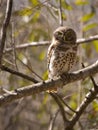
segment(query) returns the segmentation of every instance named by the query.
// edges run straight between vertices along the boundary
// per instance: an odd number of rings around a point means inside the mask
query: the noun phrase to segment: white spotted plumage
[[[48,61],[46,62],[48,62],[49,78],[51,79],[55,79],[55,78],[60,76],[61,75],[65,72],[69,72],[70,70],[74,65],[76,61],[77,53],[77,48],[76,37],[76,33],[71,28],[63,27],[59,27],[54,33],[52,42],[48,49],[47,57]]]

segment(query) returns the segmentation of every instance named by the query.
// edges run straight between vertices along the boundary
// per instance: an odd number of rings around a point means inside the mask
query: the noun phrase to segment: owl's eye
[[[61,41],[63,40],[64,34],[62,31],[58,31],[54,33],[55,39]]]
[[[75,32],[71,29],[69,29],[68,31],[67,29],[66,36],[66,40],[69,41],[76,41],[76,36]],[[64,39],[65,41],[65,38]]]
[[[58,32],[58,36],[63,37],[63,32]]]

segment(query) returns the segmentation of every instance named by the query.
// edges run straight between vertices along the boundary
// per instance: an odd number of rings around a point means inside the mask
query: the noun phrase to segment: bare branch
[[[29,65],[26,64],[21,60],[17,57],[20,62],[26,67],[30,70],[28,71],[30,71],[36,76],[40,79],[42,80],[40,81],[44,81],[32,68],[30,61],[31,60],[28,60],[29,64]],[[27,57],[26,56],[26,58],[27,58]],[[36,83],[36,82],[35,81],[35,83]]]
[[[58,7],[57,7],[51,3],[48,2],[43,4],[44,5],[47,7],[50,7],[48,8],[55,10],[53,11],[58,11]]]
[[[80,106],[77,108],[76,112],[73,116],[70,122],[66,128],[65,130],[72,130],[73,127],[76,123],[86,108],[96,97],[97,93],[98,95],[98,89],[96,92],[93,88],[92,91],[91,89],[89,93],[87,93],[87,96],[86,94],[85,98],[82,102]],[[98,87],[98,86],[97,85],[97,87]]]
[[[77,109],[75,114],[73,115],[72,119],[71,119],[69,124],[68,125],[65,129],[66,130],[71,130],[76,123],[79,119],[82,114],[89,104],[95,99],[96,99],[96,97],[98,93],[98,86],[95,82],[92,76],[90,76],[90,80],[91,79],[94,86],[94,88],[93,88],[89,91],[90,92],[86,94],[85,98]],[[83,69],[85,66],[82,62]]]
[[[57,116],[59,112],[59,110],[57,110],[55,114],[53,116],[50,122],[48,130],[53,130],[54,124]]]
[[[59,7],[60,5],[59,10],[59,22],[60,26],[63,26],[63,22],[62,9],[62,2],[63,1],[59,0]]]
[[[36,42],[26,43],[18,45],[15,46],[16,49],[24,49],[29,47],[42,46],[46,46],[50,44],[50,41],[44,41],[40,42]],[[6,48],[4,52],[9,52],[13,50],[13,48]]]
[[[1,67],[3,53],[4,48],[5,44],[6,36],[7,29],[10,21],[11,15],[12,10],[13,0],[7,0],[7,4],[5,17],[1,31],[1,38],[0,51],[0,65]]]
[[[4,106],[3,105],[11,102],[17,99],[19,99],[26,96],[30,96],[30,95],[39,93],[45,91],[50,90],[54,88],[57,88],[58,85],[59,88],[62,87],[67,84],[73,82],[83,79],[94,74],[98,73],[98,61],[95,62],[95,63],[85,68],[78,71],[76,71],[72,73],[68,74],[68,75],[65,82],[63,82],[61,78],[59,78],[53,81],[47,80],[46,82],[42,82],[34,84],[29,86],[23,87],[13,91],[11,91],[11,94],[4,94],[0,96],[0,106]]]
[[[91,36],[88,38],[82,38],[77,40],[78,45],[79,44],[86,43],[96,40],[98,40],[98,35],[93,35],[95,36]]]
[[[15,46],[16,49],[24,49],[29,47],[42,46],[47,46],[52,42],[50,41],[39,41],[41,42],[36,42],[26,43],[18,45]],[[91,36],[88,38],[86,38],[78,39],[77,42],[79,44],[91,42],[95,40],[98,40],[98,35],[94,35],[96,36]],[[6,48],[4,52],[7,53],[5,52],[9,52],[13,50],[13,48]]]
[[[91,75],[90,78],[93,84],[95,90],[98,89],[98,87],[93,77]],[[85,67],[84,63],[83,62],[82,65],[84,69]]]
[[[11,45],[13,49],[13,57],[15,66],[18,71],[17,58],[16,60],[17,55],[15,47],[15,40],[14,31],[15,33],[14,26],[14,22],[12,22],[11,29]]]
[[[50,94],[54,99],[57,104],[58,104],[62,117],[64,122],[64,126],[67,125],[65,124],[69,122],[68,121],[65,115],[65,111],[63,107],[63,105],[60,100],[57,94],[55,93],[50,93]]]
[[[57,94],[62,103],[70,110],[75,113],[77,112],[71,108],[64,100],[64,98],[63,100],[61,96]]]
[[[3,71],[5,71],[18,76],[27,80],[31,81],[35,83],[38,83],[38,81],[32,77],[29,76],[22,73],[9,68],[3,65],[1,67],[2,72]]]

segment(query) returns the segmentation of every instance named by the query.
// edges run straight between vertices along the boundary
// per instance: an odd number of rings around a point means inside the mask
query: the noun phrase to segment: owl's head
[[[53,34],[55,39],[58,41],[65,43],[69,43],[67,42],[71,43],[70,42],[74,44],[76,43],[76,34],[74,30],[70,28],[66,27],[61,27],[57,28],[54,32],[54,34]]]

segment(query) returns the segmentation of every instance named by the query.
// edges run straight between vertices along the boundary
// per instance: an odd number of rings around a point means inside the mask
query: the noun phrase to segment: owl
[[[58,28],[54,31],[53,36],[52,42],[49,47],[48,49],[47,58],[48,69],[49,75],[49,79],[55,79],[60,76],[64,73],[68,73],[75,64],[76,63],[77,55],[77,46],[78,46],[76,42],[76,34],[74,30],[68,27],[60,27]],[[50,90],[53,92],[58,91],[56,90]]]

